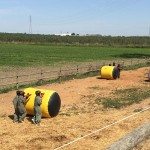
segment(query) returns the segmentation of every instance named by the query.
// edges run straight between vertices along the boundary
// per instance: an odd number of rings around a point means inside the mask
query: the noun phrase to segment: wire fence
[[[12,73],[12,75],[10,72],[10,75],[4,75],[0,77],[0,89],[12,87],[16,87],[18,89],[19,86],[22,85],[29,84],[37,82],[41,82],[53,80],[58,80],[61,82],[63,77],[67,77],[75,75],[76,76],[92,72],[97,72],[101,70],[99,69],[103,66],[108,65],[113,63],[109,61],[104,61],[102,62],[98,62],[94,64],[88,64],[78,65],[70,67],[65,68],[62,67],[54,69],[39,69],[36,71],[34,71],[30,70],[29,72],[23,71],[17,71]],[[135,65],[138,64],[149,63],[149,60],[144,59],[146,60],[141,59],[143,60],[137,60],[119,61],[115,62],[116,66],[117,64],[121,64],[122,67]]]

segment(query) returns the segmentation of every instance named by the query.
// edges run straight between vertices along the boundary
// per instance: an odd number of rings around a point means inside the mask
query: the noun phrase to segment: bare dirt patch
[[[118,109],[112,108],[103,108],[101,101],[102,98],[110,98],[114,97],[113,93],[117,90],[132,88],[150,88],[150,82],[146,82],[147,73],[150,69],[150,67],[145,67],[147,68],[143,68],[131,71],[121,71],[121,78],[116,80],[110,80],[100,79],[99,76],[93,77],[89,77],[85,79],[75,79],[57,84],[51,84],[38,87],[38,88],[45,89],[53,90],[57,91],[61,98],[62,104],[60,112],[55,118],[43,118],[42,121],[41,126],[36,126],[31,123],[29,115],[22,124],[12,122],[13,109],[12,100],[15,95],[15,91],[0,95],[1,106],[0,109],[0,146],[2,150],[17,149],[15,150],[24,149],[36,149],[51,150],[61,146],[74,140],[83,137],[88,134],[115,122],[123,118],[133,114],[138,110],[141,110],[150,107],[150,98],[144,99],[138,103],[133,104],[129,106]],[[121,122],[103,130],[90,135],[63,148],[67,150],[98,150],[96,149],[102,150],[104,149],[120,138],[124,136],[136,128],[150,121],[150,109]],[[146,142],[138,146],[143,150],[150,149],[150,142]]]

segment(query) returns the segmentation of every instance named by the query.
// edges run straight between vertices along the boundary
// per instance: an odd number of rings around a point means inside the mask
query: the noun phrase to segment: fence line
[[[61,67],[56,70],[42,70],[38,71],[35,73],[29,73],[19,74],[19,72],[16,72],[16,75],[8,76],[4,76],[0,77],[0,88],[7,88],[12,86],[16,86],[17,90],[21,84],[30,84],[34,82],[41,82],[41,83],[47,80],[54,80],[59,79],[60,83],[61,82],[63,77],[69,77],[67,76],[77,75],[75,76],[81,75],[87,73],[99,71],[102,66],[110,64],[110,62],[101,62],[93,65],[94,64],[90,64],[82,66],[77,65],[69,68],[68,69],[62,68]],[[149,61],[147,60],[131,60],[127,61],[115,62],[116,64],[120,63],[123,66],[128,66],[142,63],[146,63]]]

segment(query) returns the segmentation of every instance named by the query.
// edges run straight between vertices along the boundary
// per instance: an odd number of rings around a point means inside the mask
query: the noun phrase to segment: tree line
[[[16,43],[24,43],[43,44],[57,44],[76,45],[89,45],[108,46],[132,46],[149,47],[150,45],[150,37],[148,36],[109,36],[91,35],[82,36],[78,35],[65,36],[53,35],[35,34],[17,33],[0,33],[0,42],[2,43],[6,42],[11,43],[15,42]]]

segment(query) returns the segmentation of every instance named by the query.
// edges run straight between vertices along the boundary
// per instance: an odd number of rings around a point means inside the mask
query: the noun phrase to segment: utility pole
[[[30,14],[29,23],[29,34],[32,34],[32,19]]]

